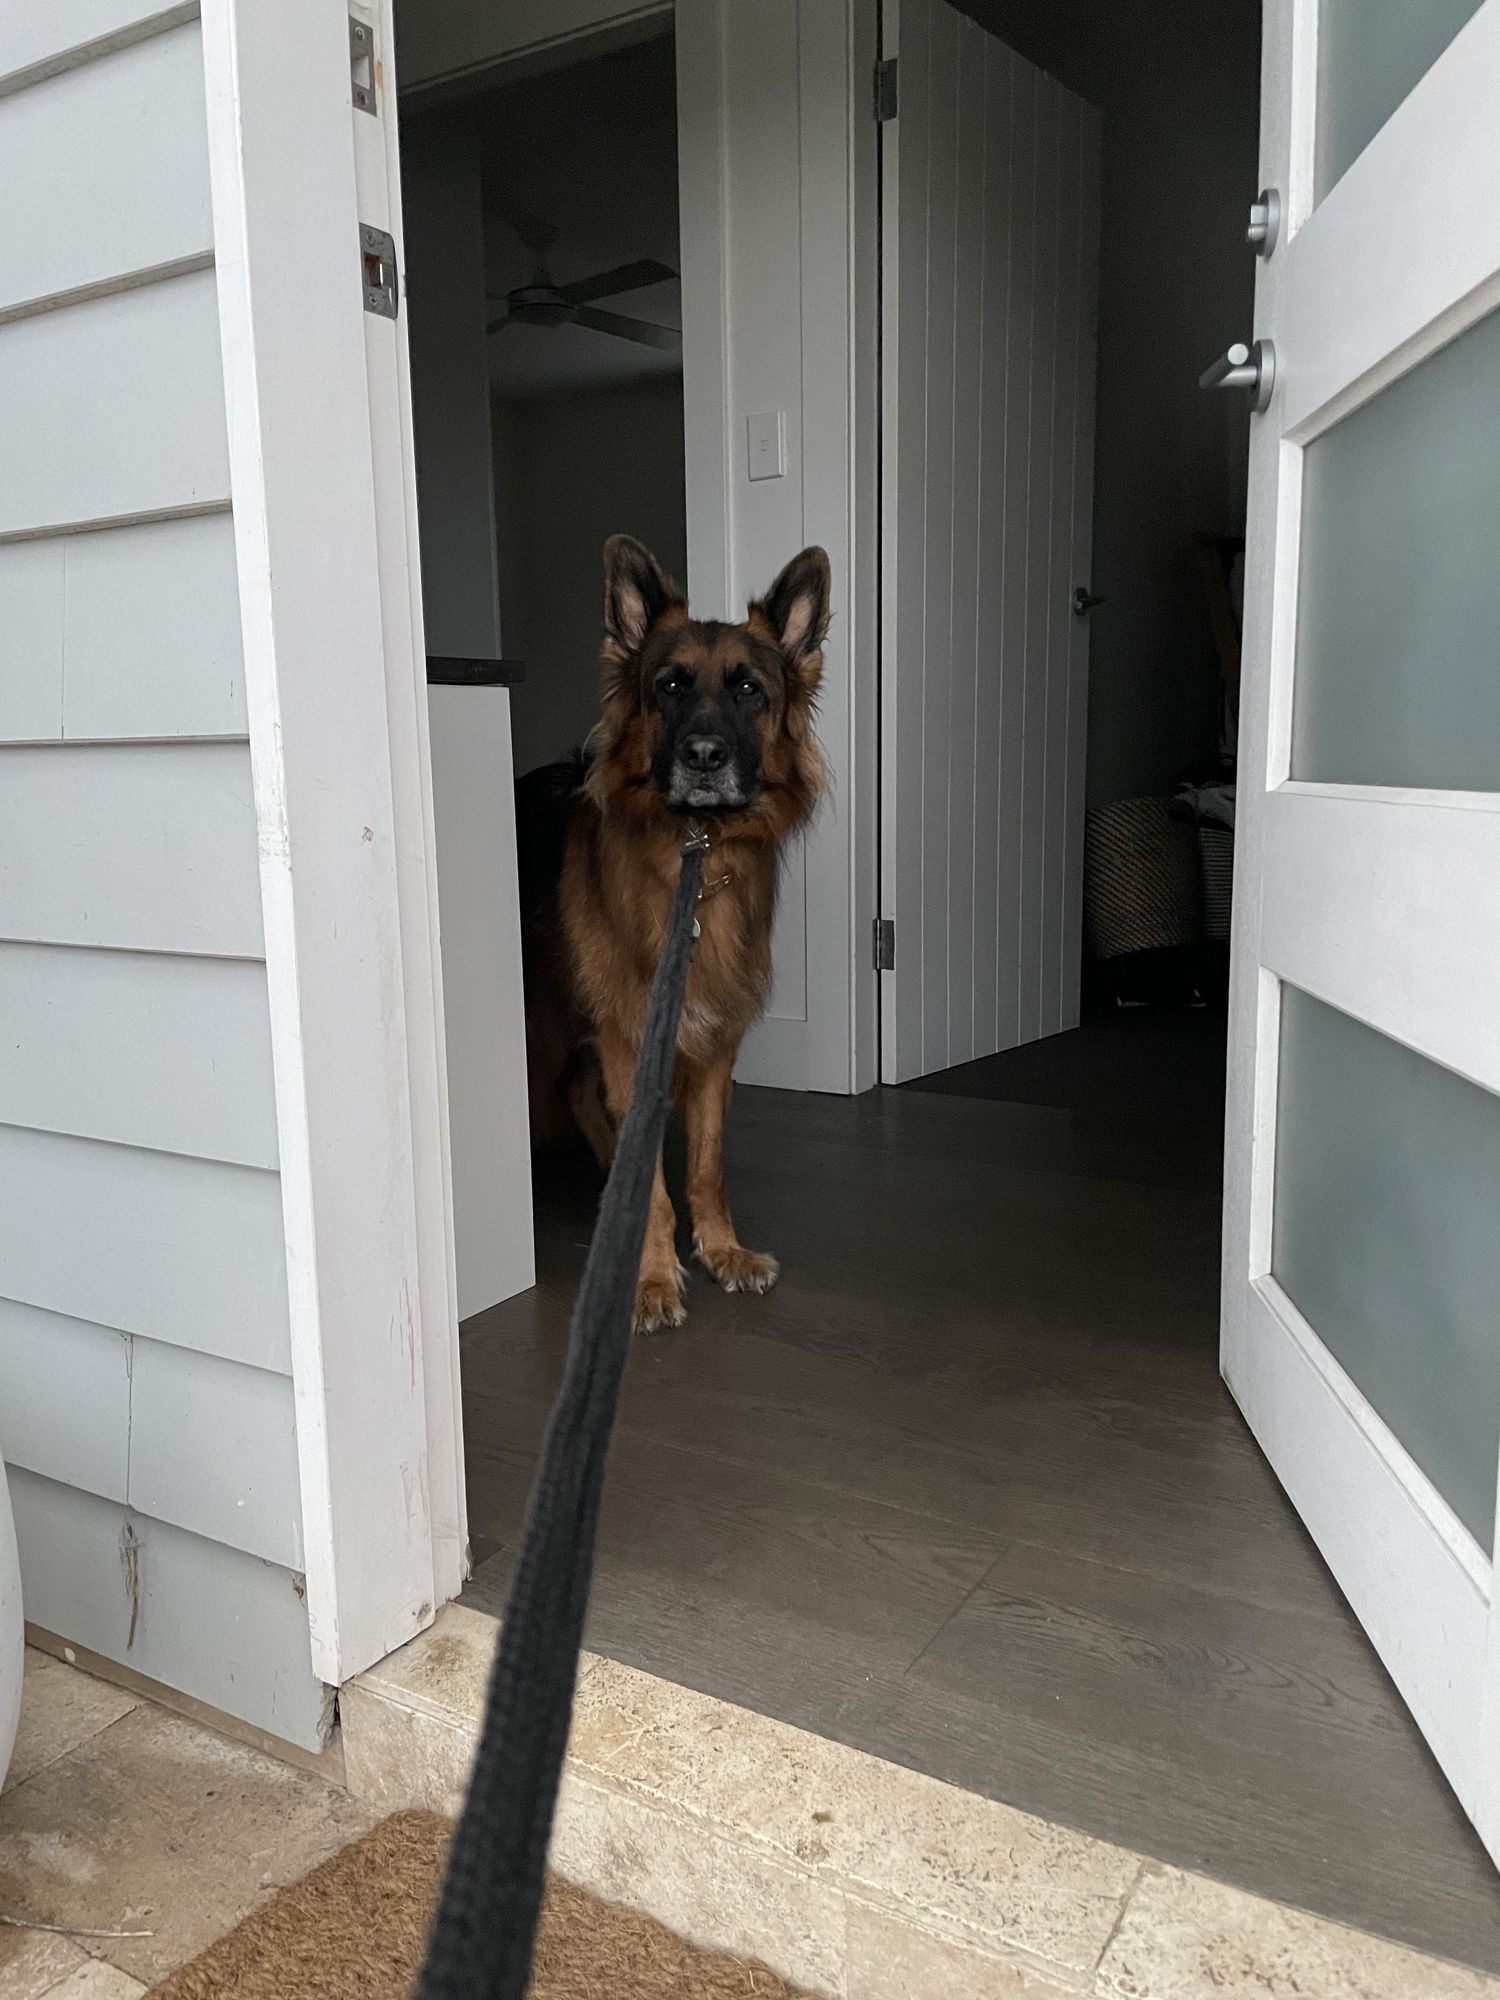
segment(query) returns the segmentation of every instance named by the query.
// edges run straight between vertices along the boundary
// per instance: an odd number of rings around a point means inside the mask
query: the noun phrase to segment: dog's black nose
[[[729,759],[730,753],[729,745],[721,736],[691,735],[683,740],[680,752],[682,762],[695,771],[709,773],[722,769]]]

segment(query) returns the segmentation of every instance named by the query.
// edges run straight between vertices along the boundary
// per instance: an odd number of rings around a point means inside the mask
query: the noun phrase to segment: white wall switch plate
[[[747,420],[748,448],[748,477],[752,481],[783,477],[786,470],[785,445],[785,412],[777,411],[750,415]]]

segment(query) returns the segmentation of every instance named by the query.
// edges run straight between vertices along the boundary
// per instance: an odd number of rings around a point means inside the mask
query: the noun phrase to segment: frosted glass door
[[[1490,1631],[1500,1422],[1500,634],[1494,600],[1500,525],[1500,0],[1267,0],[1261,179],[1283,196],[1283,235],[1258,272],[1255,336],[1274,345],[1277,388],[1252,437],[1228,1094],[1221,1361],[1227,1383],[1492,1854],[1500,1852],[1500,1634]]]
[[[1500,790],[1500,625],[1494,591],[1500,561],[1500,314],[1490,314],[1309,444],[1304,457],[1292,755],[1294,777],[1343,783],[1483,791]]]
[[[1317,192],[1320,199],[1340,178],[1479,7],[1480,0],[1323,0],[1318,21]]]
[[[1294,987],[1282,984],[1271,1271],[1275,1279],[1483,1549],[1493,1543],[1500,1434],[1500,1235],[1495,1206],[1500,1192],[1500,1098]]]

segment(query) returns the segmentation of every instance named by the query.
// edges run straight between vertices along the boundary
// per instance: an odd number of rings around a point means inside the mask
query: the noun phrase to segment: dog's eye
[[[658,684],[658,692],[669,697],[677,697],[688,691],[692,685],[691,678],[679,671],[674,671]]]
[[[740,674],[731,683],[731,692],[738,699],[763,700],[763,693],[758,683],[748,674]]]

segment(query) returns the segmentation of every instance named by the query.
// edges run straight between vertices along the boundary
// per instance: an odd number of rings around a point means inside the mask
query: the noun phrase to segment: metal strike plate
[[[370,25],[351,15],[349,19],[350,56],[352,100],[355,107],[372,115],[378,115],[373,31]]]
[[[367,225],[360,225],[360,239],[365,311],[394,320],[398,316],[399,287],[394,240],[389,233]]]
[[[895,920],[876,918],[873,922],[873,968],[878,971],[895,971]]]
[[[875,69],[874,82],[874,109],[876,122],[887,122],[898,117],[899,99],[899,58],[892,57],[878,62]]]

